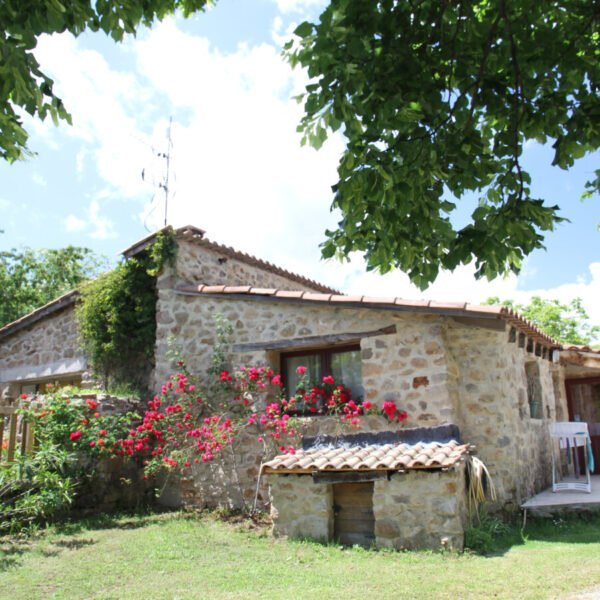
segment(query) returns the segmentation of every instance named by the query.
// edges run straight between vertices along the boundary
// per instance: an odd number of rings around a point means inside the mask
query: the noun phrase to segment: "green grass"
[[[27,540],[0,540],[0,597],[13,599],[58,598],[171,598],[217,599],[226,598],[294,599],[301,598],[335,599],[400,598],[549,598],[600,585],[600,519],[534,522],[527,526],[528,539],[524,540],[513,530],[498,538],[493,556],[446,553],[374,551],[273,539],[265,526],[257,526],[248,521],[224,522],[209,514],[170,514],[112,518],[106,517],[52,528]]]

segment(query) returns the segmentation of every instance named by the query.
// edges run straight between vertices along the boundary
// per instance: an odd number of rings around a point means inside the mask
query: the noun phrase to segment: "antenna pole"
[[[166,163],[166,174],[163,186],[164,191],[165,195],[164,212],[164,226],[167,226],[168,205],[169,191],[169,178],[170,164],[172,144],[171,132],[172,124],[172,115],[169,120],[169,125],[167,135],[167,151],[165,155]]]

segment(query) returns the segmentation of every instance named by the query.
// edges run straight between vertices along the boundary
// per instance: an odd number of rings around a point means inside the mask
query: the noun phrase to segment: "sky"
[[[116,262],[119,251],[164,224],[164,194],[160,187],[166,172],[167,131],[172,117],[167,223],[176,226],[191,224],[206,230],[209,239],[224,243],[348,293],[480,302],[493,295],[526,303],[533,294],[566,301],[580,296],[593,322],[600,325],[600,205],[598,196],[582,202],[579,196],[600,160],[597,154],[582,159],[568,172],[551,167],[552,149],[533,143],[526,145],[523,159],[533,178],[532,193],[559,207],[567,220],[546,236],[546,250],[535,251],[526,261],[520,276],[476,281],[472,264],[459,268],[453,273],[443,272],[428,290],[420,292],[401,271],[383,276],[366,272],[360,255],[347,262],[321,261],[319,247],[326,229],[334,228],[340,216],[330,211],[337,164],[344,147],[342,134],[333,135],[320,151],[301,146],[297,127],[303,108],[294,100],[308,80],[302,69],[292,70],[280,55],[282,47],[300,21],[317,18],[325,3],[319,0],[222,0],[214,7],[187,20],[172,17],[117,45],[103,34],[45,36],[39,40],[36,55],[73,117],[73,126],[26,119],[35,156],[12,165],[0,164],[0,248],[86,246]]]

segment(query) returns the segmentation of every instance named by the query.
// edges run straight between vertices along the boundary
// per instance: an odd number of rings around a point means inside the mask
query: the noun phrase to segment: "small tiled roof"
[[[355,471],[431,469],[450,468],[460,461],[469,450],[469,444],[461,444],[455,441],[442,443],[436,442],[409,444],[403,443],[363,446],[314,447],[306,450],[300,450],[292,454],[281,454],[263,465],[263,473],[285,474],[290,473],[311,473],[315,471]]]

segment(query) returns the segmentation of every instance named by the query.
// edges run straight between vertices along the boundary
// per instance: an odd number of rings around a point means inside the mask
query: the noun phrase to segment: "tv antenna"
[[[168,210],[170,189],[169,184],[173,145],[171,131],[172,133],[172,115],[169,119],[169,123],[167,131],[167,146],[165,151],[158,151],[152,148],[154,155],[160,160],[165,162],[164,176],[157,182],[152,182],[164,193],[164,225],[166,228],[168,221]],[[145,182],[147,176],[145,167],[140,175]],[[152,208],[147,216],[147,218],[154,212],[154,208]]]

